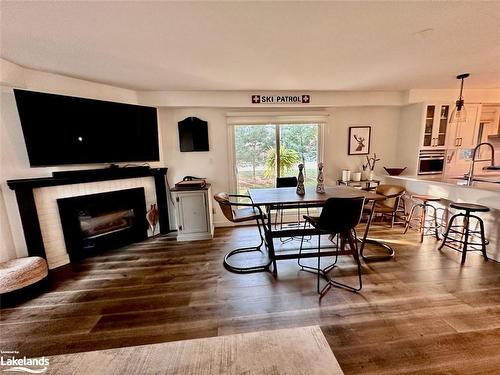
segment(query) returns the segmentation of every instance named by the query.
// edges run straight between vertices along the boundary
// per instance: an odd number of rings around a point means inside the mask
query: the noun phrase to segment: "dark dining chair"
[[[274,227],[277,228],[278,226],[278,216],[279,218],[279,230],[283,229],[283,214],[285,210],[296,209],[297,215],[297,222],[291,224],[295,226],[300,226],[301,216],[301,205],[277,205],[275,211],[276,211],[274,223]],[[276,177],[276,188],[287,188],[296,187],[298,183],[297,177]],[[294,239],[294,237],[289,237],[284,239],[280,238],[281,243],[285,243]],[[309,210],[310,209],[306,208],[306,213],[309,214]]]
[[[364,197],[355,197],[353,198],[329,198],[326,202],[319,217],[304,216],[305,221],[315,229],[318,236],[318,255],[316,272],[317,276],[317,291],[320,295],[320,299],[325,295],[332,286],[337,286],[345,288],[351,291],[361,291],[362,285],[361,266],[359,257],[355,227],[359,224],[361,217],[365,201]],[[352,255],[357,265],[359,285],[355,287],[335,281],[326,274],[332,267],[321,269],[321,235],[338,235],[339,242],[337,242],[336,251],[336,257],[340,255]],[[324,277],[327,281],[326,285],[320,290],[320,277]],[[302,252],[302,241],[299,252],[299,259]],[[348,249],[345,248],[348,244]]]
[[[244,267],[233,266],[229,262],[229,258],[237,254],[255,251],[261,251],[264,241],[261,225],[265,225],[265,216],[260,207],[252,203],[250,197],[246,195],[229,194],[222,192],[214,195],[214,198],[218,203],[224,215],[230,222],[237,223],[252,221],[256,221],[261,243],[255,246],[243,247],[232,250],[225,255],[223,263],[225,268],[231,272],[240,273],[247,273],[259,271],[268,271],[270,264]],[[244,203],[230,198],[250,200],[250,203]]]

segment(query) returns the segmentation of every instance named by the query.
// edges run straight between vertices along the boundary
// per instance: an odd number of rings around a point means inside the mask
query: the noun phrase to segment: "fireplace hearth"
[[[67,251],[72,262],[101,252],[105,250],[118,248],[132,243],[141,241],[147,238],[146,206],[144,188],[129,189],[67,198],[57,199],[63,232]]]

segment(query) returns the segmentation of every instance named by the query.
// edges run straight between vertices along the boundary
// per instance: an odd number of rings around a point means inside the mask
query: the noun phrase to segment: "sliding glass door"
[[[268,124],[266,125],[235,125],[234,130],[235,160],[236,182],[238,193],[245,194],[249,188],[263,188],[276,186],[276,177],[298,176],[298,164],[303,163],[305,167],[305,186],[314,186],[316,182],[319,142],[319,124]]]

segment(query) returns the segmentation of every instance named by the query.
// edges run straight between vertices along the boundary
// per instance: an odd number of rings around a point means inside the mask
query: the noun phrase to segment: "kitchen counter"
[[[385,183],[405,186],[408,194],[421,194],[434,196],[442,198],[438,204],[447,210],[450,202],[461,202],[481,204],[490,208],[490,212],[477,214],[484,219],[486,238],[491,242],[487,247],[488,256],[493,259],[500,261],[500,183],[495,183],[474,181],[472,186],[463,185],[467,182],[462,179],[444,178],[440,176],[385,176]],[[490,177],[499,175],[498,174],[488,174]]]
[[[439,184],[447,185],[451,185],[455,187],[459,187],[463,189],[482,190],[496,192],[500,193],[500,183],[480,181],[473,181],[471,186],[466,185],[467,181],[461,177],[455,177],[457,178],[449,177],[446,178],[442,176],[408,176],[402,175],[400,176],[384,176],[388,179],[410,181],[426,181]],[[475,176],[478,178],[482,178],[494,180],[500,180],[500,174],[496,173],[492,174],[486,174]],[[396,183],[395,181],[392,183]]]

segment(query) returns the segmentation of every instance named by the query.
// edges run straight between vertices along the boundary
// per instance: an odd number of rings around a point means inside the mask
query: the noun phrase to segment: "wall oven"
[[[445,157],[445,150],[421,150],[419,154],[418,167],[418,175],[426,175],[441,174],[443,173]]]

